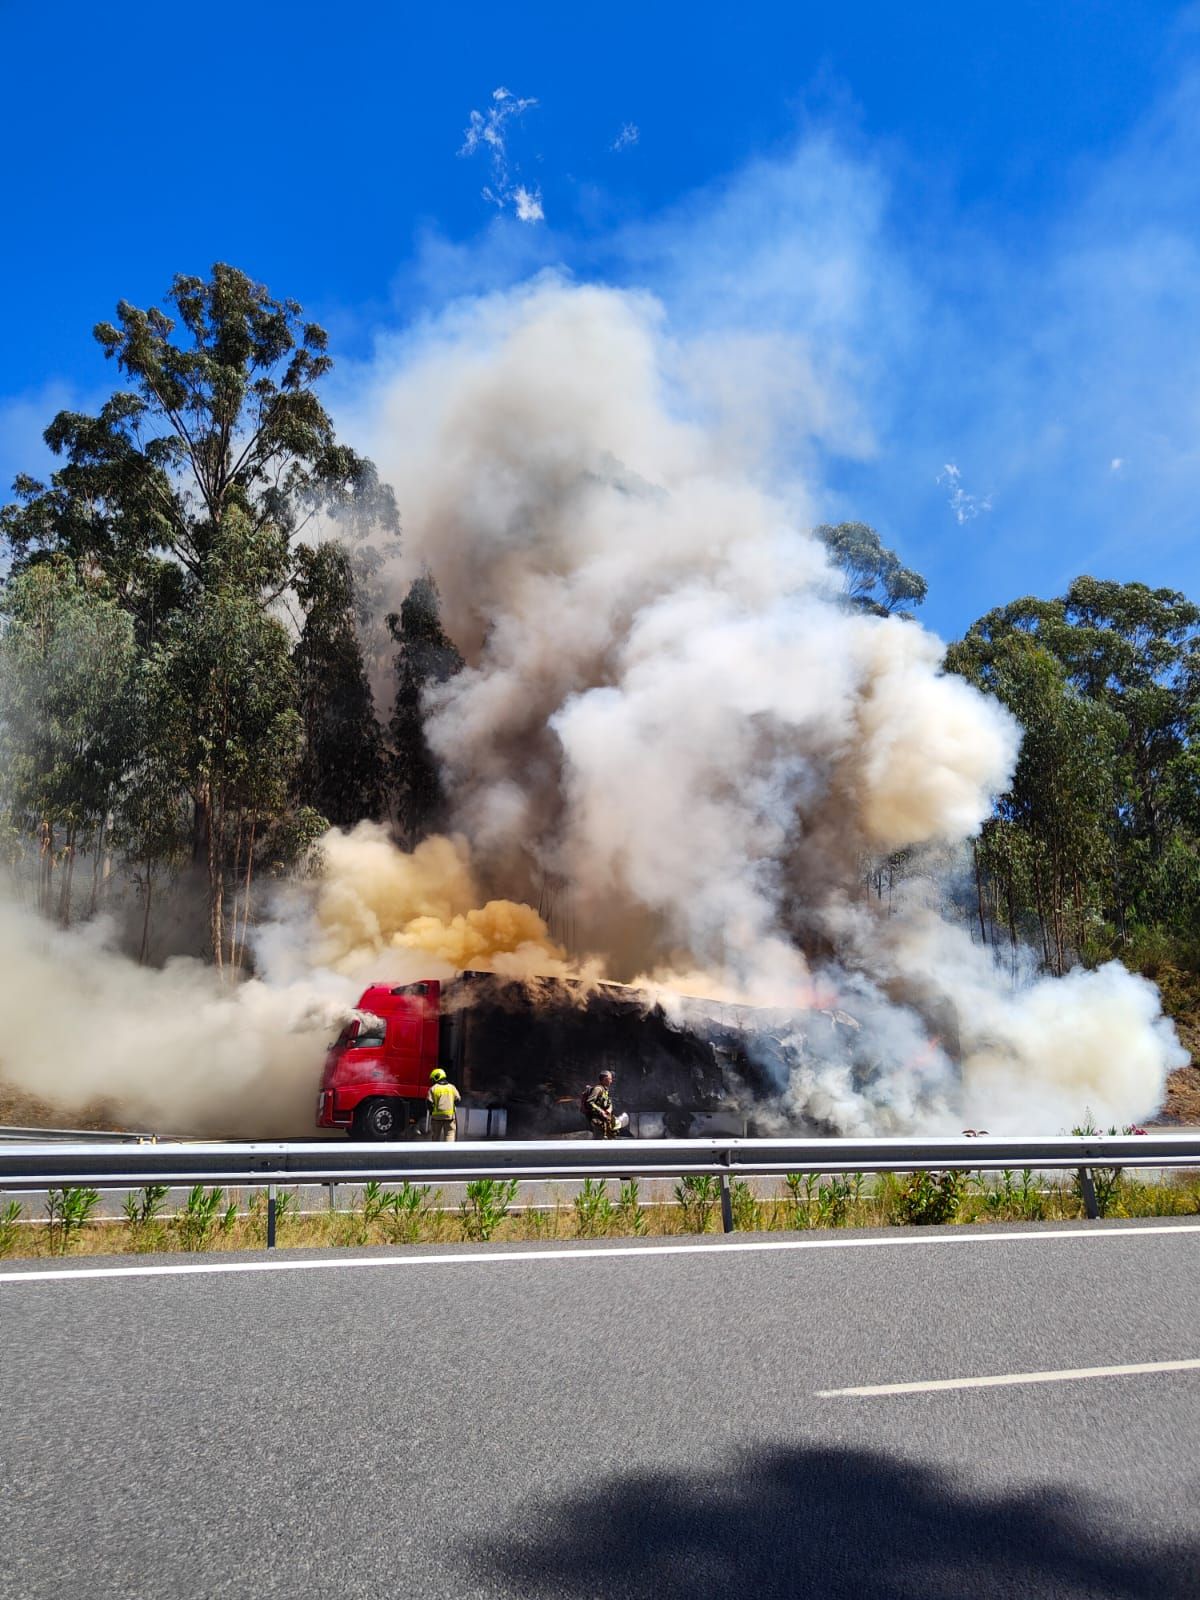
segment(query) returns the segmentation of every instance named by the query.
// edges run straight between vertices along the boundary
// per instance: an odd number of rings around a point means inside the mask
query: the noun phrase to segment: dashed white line
[[[817,1398],[870,1397],[1015,1386],[1172,1372],[1200,1370],[1200,1359],[1188,1359],[1075,1369],[1065,1369],[973,1377],[857,1386],[815,1392]]]
[[[210,1261],[129,1266],[79,1267],[0,1272],[0,1283],[25,1284],[90,1279],[110,1279],[372,1268],[503,1264],[534,1261],[587,1261],[705,1254],[716,1255],[854,1249],[926,1247],[988,1243],[1031,1243],[1070,1240],[1117,1240],[1169,1234],[1200,1234],[1200,1222],[1149,1227],[1078,1227],[1030,1232],[973,1232],[966,1229],[955,1233],[787,1240],[731,1240],[682,1244],[581,1247],[515,1251],[498,1247],[484,1251],[363,1257],[288,1258],[286,1254],[248,1261]]]

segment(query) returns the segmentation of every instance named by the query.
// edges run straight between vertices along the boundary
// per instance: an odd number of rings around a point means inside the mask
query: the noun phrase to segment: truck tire
[[[375,1099],[364,1103],[357,1111],[352,1132],[357,1137],[363,1140],[388,1141],[402,1138],[407,1130],[407,1109],[403,1101],[387,1099]]]

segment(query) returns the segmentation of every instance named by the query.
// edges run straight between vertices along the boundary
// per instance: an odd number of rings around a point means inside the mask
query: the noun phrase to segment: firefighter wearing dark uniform
[[[585,1098],[585,1110],[593,1138],[604,1139],[616,1137],[616,1121],[613,1110],[611,1091],[613,1076],[611,1071],[605,1070],[600,1073],[598,1082],[588,1092]]]
[[[454,1142],[456,1138],[456,1107],[461,1097],[455,1086],[448,1081],[445,1072],[436,1067],[430,1074],[430,1086],[427,1097],[431,1110],[431,1135],[434,1141],[445,1142]]]

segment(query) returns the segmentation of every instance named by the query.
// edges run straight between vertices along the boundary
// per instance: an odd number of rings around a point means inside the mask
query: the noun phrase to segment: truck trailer
[[[752,1131],[754,1107],[769,1096],[772,1086],[747,1049],[747,1009],[694,1001],[695,1017],[671,1016],[645,992],[617,984],[584,985],[551,978],[519,981],[469,970],[452,979],[369,985],[327,1055],[317,1108],[318,1128],[344,1131],[357,1140],[410,1138],[424,1127],[430,1072],[440,1066],[463,1095],[458,1124],[463,1137],[542,1138],[584,1133],[580,1094],[606,1068],[615,1072],[618,1108],[630,1114],[631,1131],[642,1137],[724,1136]]]

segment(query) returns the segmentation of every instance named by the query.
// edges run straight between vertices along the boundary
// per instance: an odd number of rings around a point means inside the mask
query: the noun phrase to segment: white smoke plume
[[[568,884],[576,950],[598,956],[614,976],[687,982],[771,1006],[810,1006],[822,990],[853,996],[861,1034],[855,1066],[809,1059],[791,1069],[783,1096],[791,1114],[854,1130],[975,1123],[1059,1128],[1089,1108],[1118,1120],[1148,1115],[1161,1101],[1166,1072],[1183,1058],[1151,986],[1115,967],[1012,987],[964,932],[919,908],[873,917],[858,891],[865,859],[906,847],[957,844],[975,833],[1011,774],[1020,734],[1001,707],[940,670],[942,644],[916,624],[845,612],[821,547],[806,531],[817,519],[796,486],[772,490],[732,435],[692,421],[678,376],[689,369],[655,302],[638,295],[547,280],[455,310],[385,375],[371,399],[373,453],[403,494],[409,543],[397,582],[426,565],[441,585],[447,630],[467,656],[467,669],[432,696],[430,732],[482,881],[531,900],[546,882]],[[956,1015],[961,1064],[954,1068],[921,1019],[931,1012]]]
[[[104,947],[102,929],[59,935],[11,909],[0,913],[0,997],[7,1019],[0,1078],[69,1107],[104,1099],[130,1120],[192,1132],[307,1132],[323,1045],[368,980],[445,976],[464,967],[642,981],[687,1021],[679,991],[769,1009],[759,1049],[776,1088],[776,1125],[856,1132],[987,1128],[1058,1132],[1090,1109],[1105,1121],[1144,1118],[1160,1105],[1166,1072],[1183,1058],[1152,986],[1116,967],[1014,985],[921,891],[874,908],[862,892],[864,863],[902,848],[950,853],[977,830],[1014,763],[1019,730],[996,704],[940,670],[941,643],[916,624],[846,612],[822,546],[806,531],[818,518],[798,487],[765,482],[761,456],[686,387],[697,369],[649,297],[549,280],[461,306],[385,355],[362,393],[356,431],[405,507],[406,551],[388,577],[394,607],[414,574],[428,567],[442,589],[445,625],[468,665],[430,698],[428,731],[454,805],[453,833],[403,855],[374,824],[327,838],[322,880],[290,889],[257,937],[257,978],[230,992],[197,962],[148,973]]]

